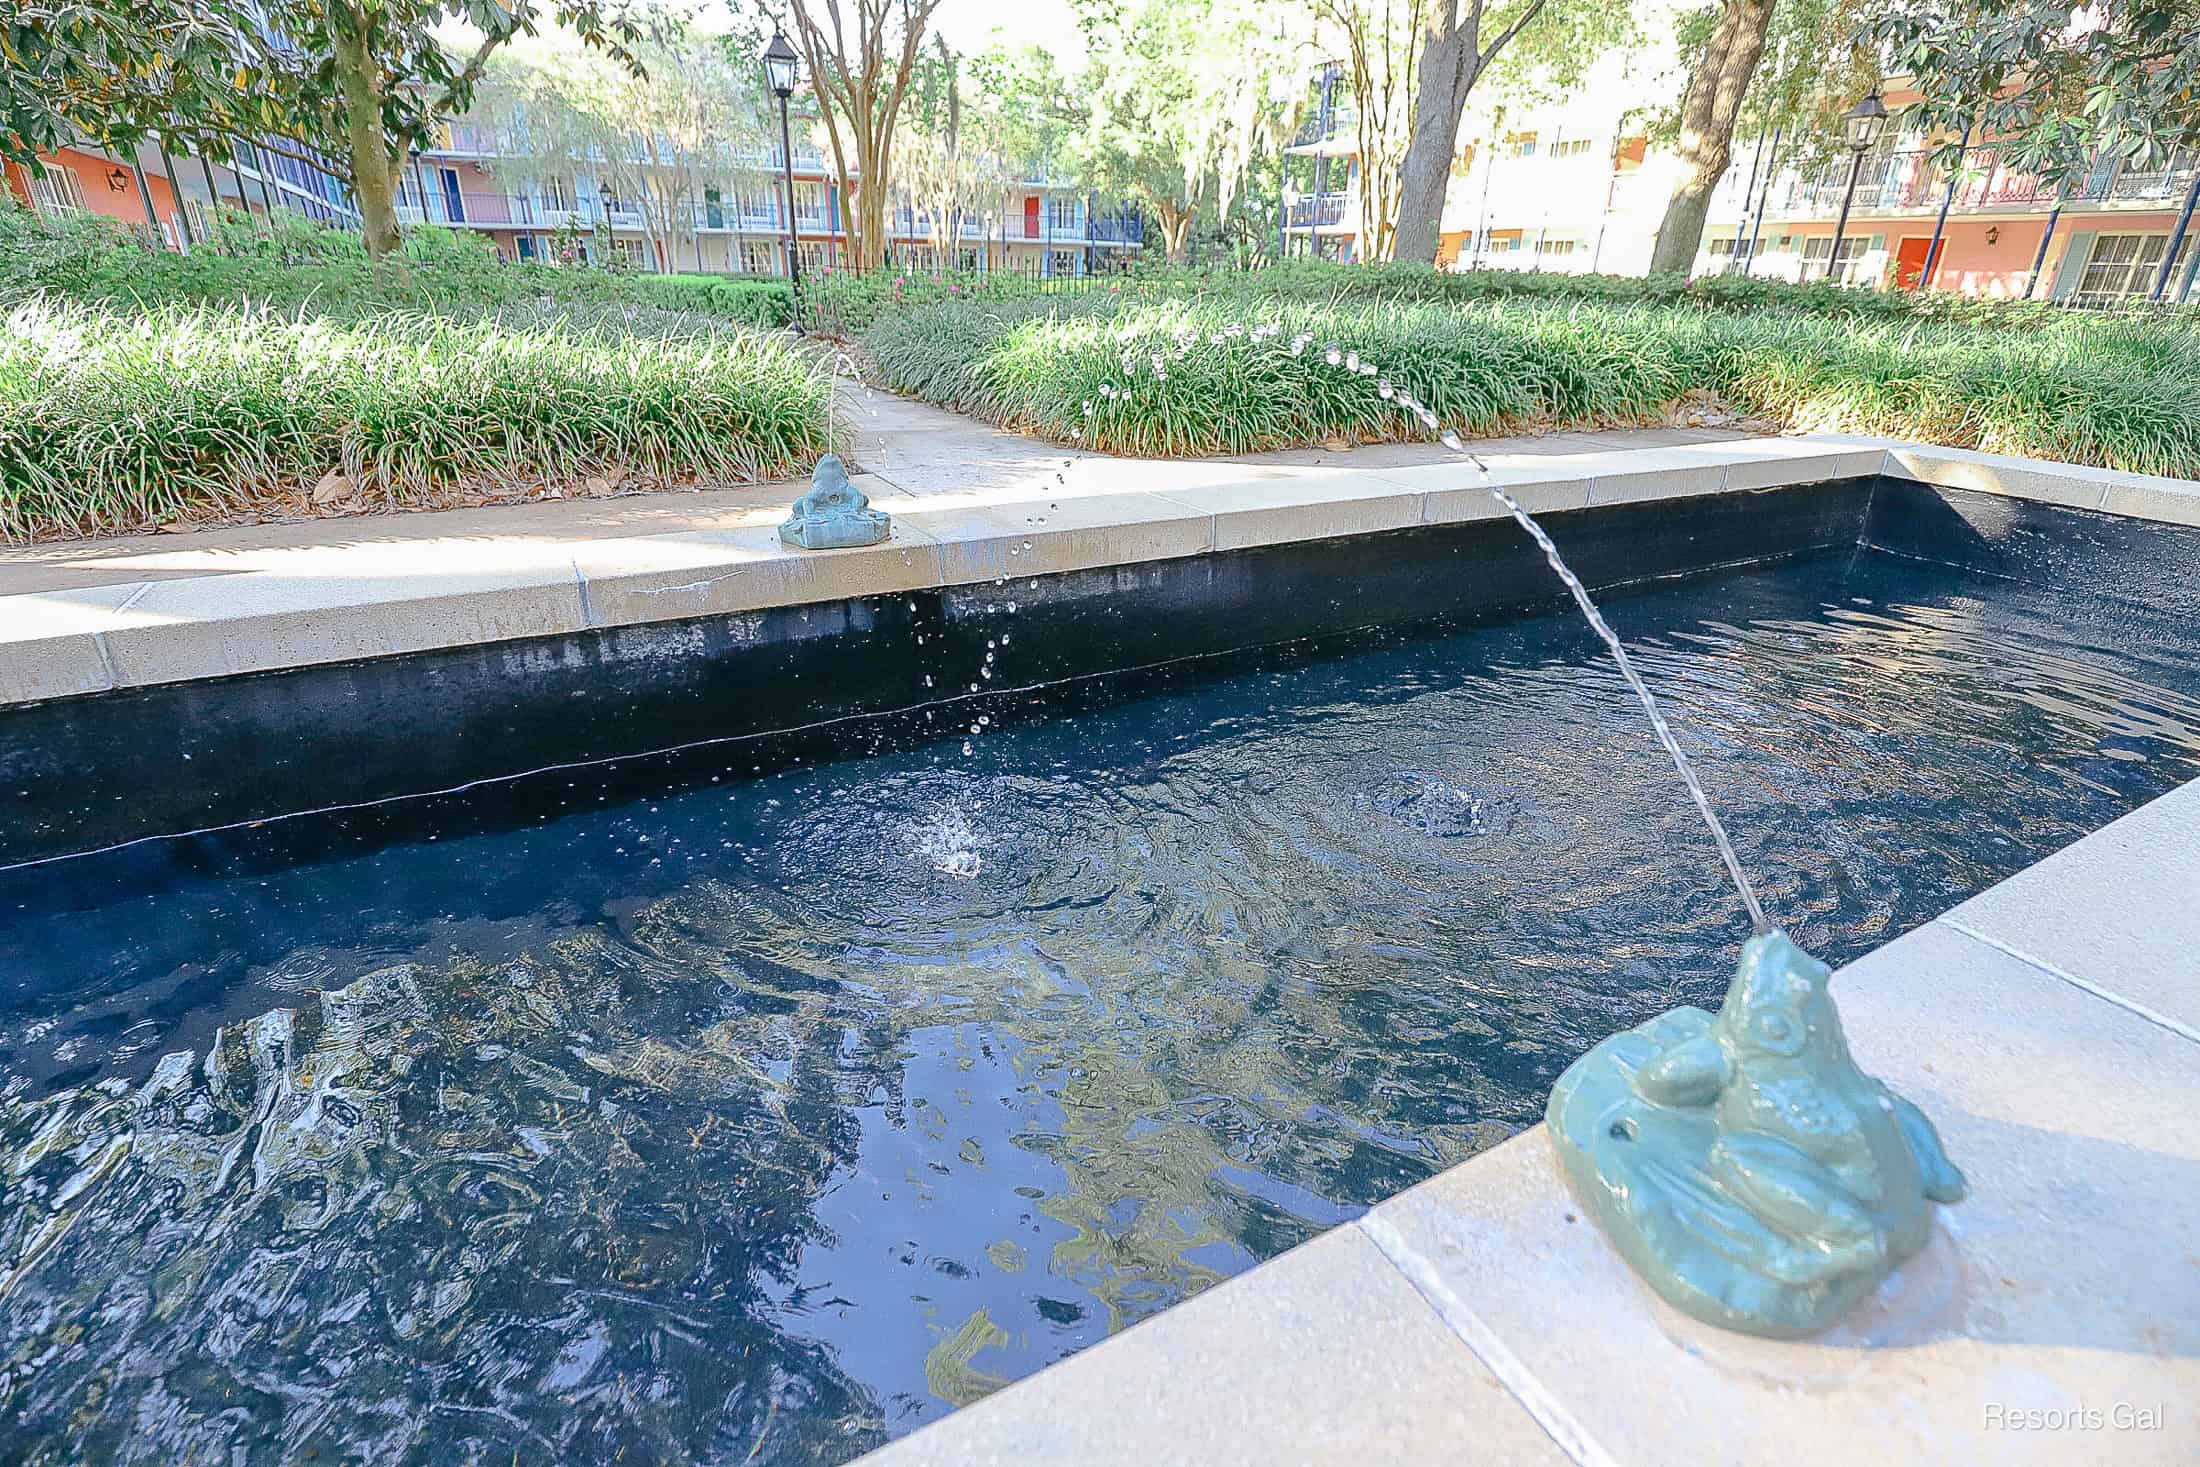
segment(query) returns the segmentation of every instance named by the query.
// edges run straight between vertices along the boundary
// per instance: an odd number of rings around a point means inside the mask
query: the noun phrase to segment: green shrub
[[[861,278],[837,275],[806,289],[812,325],[830,333],[857,337],[895,311],[921,308],[948,299],[983,302],[1075,293],[1144,300],[1234,300],[1253,310],[1268,302],[1472,306],[1519,302],[1686,306],[1732,314],[1801,313],[1864,321],[1881,320],[2031,329],[2050,324],[2067,313],[2055,303],[1976,299],[1944,293],[1850,289],[1824,281],[1796,284],[1755,277],[1658,275],[1645,278],[1487,269],[1452,272],[1414,264],[1345,265],[1327,261],[1293,260],[1255,270],[1146,267],[1129,274],[1058,278],[1040,282],[1010,273],[921,277],[883,273]],[[2189,322],[2200,320],[2200,306],[2168,311],[2139,305],[2130,314],[2157,320],[2167,313]]]
[[[681,274],[626,276],[621,283],[637,297],[665,308],[714,315],[760,327],[785,327],[792,319],[793,295],[787,283],[779,280]]]
[[[517,304],[501,317],[450,318],[408,311],[320,320],[251,307],[167,305],[128,310],[47,300],[17,304],[0,319],[0,537],[121,529],[239,507],[267,493],[294,491],[335,470],[353,478],[373,501],[395,504],[454,485],[566,485],[605,471],[645,480],[728,482],[793,476],[825,449],[829,380],[784,337],[623,305],[616,328]]]
[[[763,327],[785,326],[791,316],[791,296],[783,281],[503,263],[484,236],[429,225],[408,230],[400,257],[375,269],[355,232],[325,228],[289,210],[278,210],[273,219],[226,210],[211,239],[188,255],[153,249],[105,216],[45,219],[9,202],[0,202],[0,300],[47,293],[87,301],[224,305],[241,303],[332,318],[378,314],[394,308],[422,309],[448,315],[495,311],[512,303],[545,298],[577,310],[629,302]]]
[[[802,285],[804,326],[831,336],[854,338],[890,314],[940,303],[978,303],[1030,299],[1044,294],[1122,288],[1122,277],[1064,278],[1042,282],[1011,271],[936,273],[883,270],[862,275],[839,271],[806,279]]]
[[[1948,321],[1878,320],[1804,310],[1715,311],[1690,301],[1652,306],[1512,299],[1472,307],[1351,297],[1321,304],[1192,289],[1171,301],[1149,289],[1125,297],[927,306],[884,317],[863,338],[887,386],[1008,425],[1114,452],[1161,455],[1237,453],[1316,443],[1340,435],[1375,441],[1429,436],[1399,401],[1410,393],[1461,432],[1659,422],[1686,391],[1703,388],[1745,412],[1806,429],[1873,433],[2177,477],[2200,477],[2200,336],[2174,318],[2095,317],[2058,311],[2025,335]],[[1367,376],[1346,369],[1358,357],[1374,365]]]

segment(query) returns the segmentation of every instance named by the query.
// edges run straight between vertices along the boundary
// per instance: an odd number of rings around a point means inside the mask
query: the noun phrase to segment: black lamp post
[[[788,105],[797,82],[798,56],[777,28],[761,59],[770,89],[778,97],[782,127],[783,170],[787,216],[788,277],[791,291],[795,294],[795,319],[799,322],[799,285],[798,244],[795,226],[795,204],[792,175],[792,157]]]
[[[1852,164],[1828,259],[1826,278],[1831,279],[1838,266],[1840,250],[1865,154],[1876,144],[1888,120],[1888,111],[1875,89],[1844,115],[1847,142],[1852,152]]]

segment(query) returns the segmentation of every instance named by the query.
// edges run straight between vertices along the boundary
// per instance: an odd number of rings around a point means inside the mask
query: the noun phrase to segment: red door
[[[1024,200],[1024,234],[1027,239],[1035,239],[1040,237],[1040,214],[1041,200],[1034,195]]]
[[[1926,283],[1926,270],[1928,263],[1928,255],[1932,242],[1929,236],[1902,238],[1898,245],[1896,260],[1896,282],[1899,289],[1916,290]]]

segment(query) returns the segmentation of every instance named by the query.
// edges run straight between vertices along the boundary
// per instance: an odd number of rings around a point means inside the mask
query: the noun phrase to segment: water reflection
[[[544,822],[253,874],[179,873],[156,893],[58,917],[24,897],[1,935],[0,1419],[13,1454],[32,1461],[840,1461],[1270,1256],[1536,1119],[1549,1080],[1595,1038],[1676,1002],[1713,1000],[1745,922],[1627,691],[1580,629],[1556,617],[1284,668],[979,739],[742,784],[732,775],[607,805],[577,776]],[[1659,590],[1612,608],[1734,825],[1769,907],[1836,961],[1895,933],[2200,768],[2200,641],[2190,627],[1874,558]]]

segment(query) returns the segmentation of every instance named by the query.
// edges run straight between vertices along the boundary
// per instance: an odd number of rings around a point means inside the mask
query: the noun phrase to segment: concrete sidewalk
[[[0,547],[0,597],[166,580],[252,574],[299,550],[435,544],[439,563],[463,565],[465,542],[548,544],[722,531],[755,526],[804,492],[799,481],[758,486],[535,501],[452,510],[341,515],[176,533],[149,533]],[[949,496],[1005,502],[1201,486],[1245,480],[1442,463],[1451,456],[1437,444],[1380,444],[1342,450],[1317,448],[1207,460],[1132,459],[1095,454],[1000,430],[970,417],[852,385],[842,386],[838,413],[852,431],[851,465],[859,486],[890,511]],[[1659,429],[1484,440],[1476,448],[1492,454],[1563,455],[1736,439],[1743,436],[1711,430]]]

